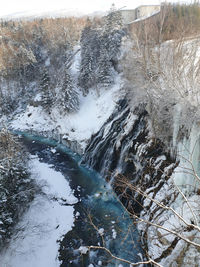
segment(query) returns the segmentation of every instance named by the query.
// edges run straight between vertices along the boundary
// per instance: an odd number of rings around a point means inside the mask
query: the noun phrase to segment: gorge
[[[200,266],[199,245],[199,205],[200,201],[199,184],[200,180],[199,105],[200,63],[199,36],[193,32],[199,19],[193,21],[193,10],[200,10],[199,5],[165,5],[159,14],[126,27],[122,24],[119,11],[112,9],[107,16],[90,19],[82,18],[65,18],[1,23],[3,37],[0,44],[4,54],[0,59],[1,91],[1,128],[19,137],[29,154],[30,174],[36,184],[34,193],[29,200],[26,190],[17,192],[15,196],[23,193],[28,203],[11,230],[10,237],[0,255],[0,261],[6,266],[16,267],[20,266],[63,266],[165,266]],[[184,23],[185,30],[181,33],[173,27],[174,23]],[[186,16],[178,18],[179,8],[191,16],[189,25]],[[8,168],[4,163],[7,159],[2,153],[0,169]],[[0,143],[2,147],[6,135],[1,134]],[[0,225],[6,226],[8,222],[2,217]],[[6,184],[3,192],[9,189],[9,184]],[[9,156],[13,156],[11,149]]]

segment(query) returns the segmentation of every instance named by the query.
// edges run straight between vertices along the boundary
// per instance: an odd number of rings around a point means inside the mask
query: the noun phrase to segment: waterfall
[[[197,125],[193,125],[188,138],[184,137],[181,141],[178,142],[177,147],[177,157],[178,157],[180,161],[179,165],[176,170],[174,176],[174,180],[176,185],[181,186],[185,193],[190,194],[190,193],[195,191],[198,187],[200,182],[196,176],[195,178],[195,175],[200,176],[200,130],[198,126]]]
[[[182,127],[181,122],[181,117],[183,109],[181,104],[177,104],[175,108],[175,113],[173,119],[174,120],[173,127],[173,147],[176,148],[177,153],[177,157],[180,161],[179,165],[176,169],[174,175],[174,180],[175,184],[181,188],[185,194],[189,195],[197,189],[199,185],[198,177],[195,177],[195,175],[200,176],[200,127],[195,123],[193,123],[188,135],[186,129],[184,135],[184,136],[180,138],[179,135],[180,128]]]
[[[119,187],[118,177],[124,177],[129,180],[144,191],[153,186],[155,192],[159,191],[163,184],[168,180],[170,175],[175,167],[175,160],[166,150],[161,141],[152,138],[149,132],[149,117],[144,107],[139,106],[133,111],[131,111],[126,100],[122,100],[118,104],[117,108],[95,136],[92,137],[87,147],[83,158],[82,163],[87,164],[102,174],[110,183],[113,188],[117,188],[116,191],[125,206],[127,206],[130,200],[129,198],[134,199],[132,207],[139,212],[142,209],[140,204],[144,199],[144,197],[136,192],[132,192],[130,197],[127,193],[127,197],[121,197],[122,193]]]

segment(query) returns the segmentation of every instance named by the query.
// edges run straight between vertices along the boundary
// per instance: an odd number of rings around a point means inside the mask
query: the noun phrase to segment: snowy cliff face
[[[140,211],[142,208],[144,197],[136,192],[126,192],[121,177],[123,176],[145,192],[147,190],[155,195],[162,187],[169,178],[176,166],[175,159],[171,157],[169,153],[166,152],[164,147],[160,141],[152,138],[148,129],[148,115],[146,111],[143,107],[139,107],[133,112],[131,112],[126,100],[120,100],[118,104],[117,110],[113,113],[97,134],[92,137],[90,142],[86,149],[83,162],[88,164],[93,168],[100,172],[103,176],[107,178],[115,188],[117,193],[122,201],[127,206],[132,201],[134,207],[134,211]]]
[[[171,207],[190,224],[198,215],[199,196],[192,191],[187,195],[188,203],[184,201],[183,197],[178,191],[186,192],[183,190],[190,180],[186,180],[183,170],[180,174],[180,167],[182,163],[187,162],[188,155],[184,154],[184,150],[182,150],[182,156],[187,156],[184,160],[179,156],[180,162],[171,153],[166,151],[166,147],[158,139],[152,138],[150,130],[148,114],[143,106],[139,106],[132,112],[126,100],[124,99],[119,101],[116,109],[106,122],[101,128],[97,134],[93,135],[89,144],[86,148],[82,163],[88,164],[93,168],[100,172],[110,183],[124,205],[133,215],[137,221],[144,220],[144,222],[137,225],[142,235],[145,249],[148,251],[149,256],[164,266],[171,266],[175,263],[179,266],[192,266],[199,265],[198,259],[198,249],[188,244],[176,236],[158,227],[154,227],[146,222],[154,223],[176,232],[181,233],[188,239],[196,241],[199,235],[198,231],[188,227],[172,212],[161,206]],[[196,150],[192,149],[196,135],[193,130],[189,138],[179,142],[178,148],[185,148],[189,154],[193,152],[193,164],[196,166],[198,155],[198,145]],[[194,212],[194,214],[191,213],[191,207]],[[193,262],[191,255],[193,255]]]

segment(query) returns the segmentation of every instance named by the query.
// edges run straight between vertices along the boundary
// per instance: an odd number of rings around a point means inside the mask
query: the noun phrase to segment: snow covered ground
[[[21,111],[10,120],[8,127],[19,130],[32,132],[32,131],[42,135],[48,132],[48,134],[54,136],[60,134],[69,142],[76,142],[80,147],[79,151],[84,151],[88,141],[92,135],[98,132],[101,127],[113,112],[117,102],[124,93],[122,89],[123,80],[120,74],[114,73],[114,84],[106,88],[90,88],[89,92],[87,96],[83,96],[80,88],[76,88],[79,93],[80,109],[76,112],[70,114],[60,110],[56,103],[52,107],[50,114],[44,110],[40,102],[42,96],[38,93],[34,99],[35,104],[28,105],[24,111]],[[76,85],[78,83],[78,78],[80,70],[81,55],[80,46],[74,46],[74,56],[72,64],[69,69],[72,78]],[[1,122],[7,119],[5,118],[0,118]]]
[[[68,183],[62,174],[52,169],[51,166],[45,163],[41,163],[38,158],[32,158],[31,162],[33,175],[35,178],[38,184],[42,185],[44,195],[37,195],[27,212],[26,212],[17,226],[18,232],[13,237],[7,249],[5,248],[0,255],[0,266],[3,267],[45,267],[43,266],[54,267],[59,266],[58,254],[59,244],[57,241],[61,239],[63,235],[72,229],[74,218],[73,214],[74,210],[73,205],[78,201],[74,196],[72,191],[70,188]],[[71,204],[69,206],[65,204]]]
[[[116,105],[116,103],[120,96],[119,92],[122,85],[121,77],[117,76],[115,83],[111,88],[107,89],[103,88],[99,96],[95,90],[91,90],[89,94],[85,97],[81,96],[80,99],[80,109],[78,112],[71,114],[62,114],[58,108],[54,107],[50,115],[43,110],[41,106],[36,107],[29,105],[24,112],[16,115],[10,124],[10,127],[21,130],[35,131],[39,133],[45,132],[45,131],[58,133],[64,135],[65,138],[70,141],[76,141],[80,144],[82,149],[84,150],[88,139],[100,129],[100,128],[113,112]]]

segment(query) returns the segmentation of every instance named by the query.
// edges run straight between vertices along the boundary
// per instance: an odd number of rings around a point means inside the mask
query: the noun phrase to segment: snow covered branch
[[[148,261],[143,261],[135,263],[133,263],[125,259],[123,259],[112,254],[110,250],[105,247],[99,246],[87,246],[87,249],[90,250],[92,249],[97,250],[103,250],[107,252],[112,258],[121,262],[127,263],[130,264],[130,267],[133,266],[137,266],[143,264],[154,264],[154,266],[163,267],[158,263],[156,262],[152,259],[146,260]]]

